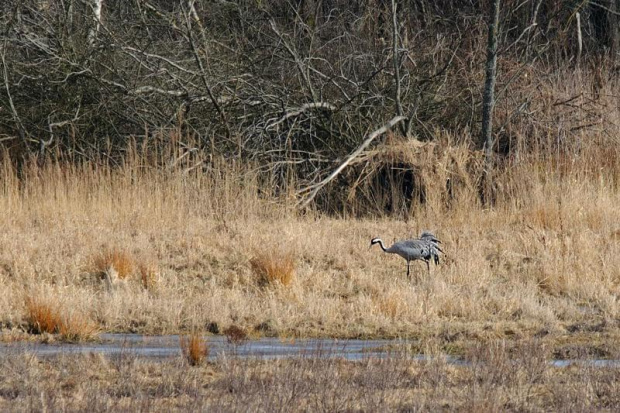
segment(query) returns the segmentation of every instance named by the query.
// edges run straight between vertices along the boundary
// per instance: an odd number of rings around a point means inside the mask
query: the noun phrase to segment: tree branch
[[[284,46],[295,62],[297,66],[301,76],[305,82],[309,92],[311,98],[316,102],[317,100],[316,95],[309,76],[306,66],[298,55],[286,41],[283,36],[279,31],[274,21],[270,19],[270,26],[272,30],[280,40]]]
[[[336,107],[326,102],[318,102],[316,103],[308,103],[303,105],[299,108],[293,110],[287,111],[283,117],[276,121],[268,125],[265,129],[267,130],[271,129],[280,124],[288,119],[299,115],[309,109],[313,109],[317,108],[324,109],[332,111],[336,110]]]
[[[26,136],[25,137],[24,127],[15,107],[10,90],[8,72],[6,63],[5,59],[6,47],[6,40],[4,45],[3,45],[1,57],[3,70],[3,75],[5,87],[9,104],[14,121],[17,125],[18,131],[20,138],[25,146],[27,147]]]
[[[327,177],[318,183],[309,186],[298,191],[297,190],[297,195],[308,194],[305,198],[298,202],[298,206],[305,207],[312,201],[320,190],[321,189],[330,182],[343,170],[372,143],[375,138],[386,132],[399,123],[406,119],[404,116],[397,116],[393,118],[380,128],[372,132],[357,149],[350,154],[345,161],[341,164]]]

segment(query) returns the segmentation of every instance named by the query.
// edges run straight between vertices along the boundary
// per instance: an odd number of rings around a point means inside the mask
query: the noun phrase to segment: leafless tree
[[[493,159],[493,112],[495,101],[495,90],[497,61],[498,39],[500,7],[500,0],[493,0],[490,7],[488,28],[487,55],[485,70],[485,81],[483,98],[482,127],[482,141],[484,142],[485,154],[485,180],[483,192],[483,198],[484,202],[490,202],[491,174]]]
[[[44,158],[51,147],[71,159],[102,151],[120,157],[130,140],[166,143],[192,139],[193,152],[254,161],[274,179],[274,189],[292,177],[305,189],[322,182],[381,125],[398,116],[400,133],[410,139],[433,140],[437,129],[479,131],[482,120],[482,139],[471,146],[486,149],[488,161],[493,157],[492,110],[493,99],[507,106],[496,130],[503,133],[514,122],[536,122],[526,109],[533,97],[510,94],[513,86],[533,61],[542,60],[550,67],[575,57],[574,15],[581,13],[583,30],[583,60],[598,51],[617,56],[617,0],[570,3],[553,0],[504,0],[498,22],[504,30],[497,33],[496,59],[518,63],[508,76],[498,76],[496,93],[488,75],[484,99],[480,99],[480,77],[484,59],[485,2],[370,0],[290,0],[215,2],[188,0],[6,0],[0,3],[0,146]],[[370,145],[382,142],[377,135]]]

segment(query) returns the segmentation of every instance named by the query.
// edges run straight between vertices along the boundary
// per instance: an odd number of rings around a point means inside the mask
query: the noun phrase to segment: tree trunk
[[[609,27],[610,31],[610,41],[611,63],[620,62],[620,19],[619,15],[620,11],[620,0],[611,0],[610,3]]]
[[[393,63],[395,87],[395,94],[396,116],[403,116],[404,113],[401,101],[401,90],[400,67],[399,29],[397,15],[397,5],[396,0],[391,0],[392,24],[392,36],[393,58]],[[404,136],[406,133],[406,128],[404,124],[401,124],[401,132]]]
[[[93,0],[92,4],[93,18],[93,22],[88,34],[88,43],[90,47],[93,47],[97,38],[101,26],[102,10],[103,4],[103,0]]]
[[[500,0],[493,0],[491,4],[488,27],[488,37],[486,67],[486,77],[483,98],[482,129],[482,140],[485,151],[485,166],[482,196],[482,200],[485,205],[492,201],[491,190],[492,185],[491,172],[493,165],[493,139],[492,132],[494,101],[494,92],[496,80],[497,52],[499,16],[500,8]]]

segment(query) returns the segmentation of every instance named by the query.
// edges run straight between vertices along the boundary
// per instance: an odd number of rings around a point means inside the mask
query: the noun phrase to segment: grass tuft
[[[295,279],[295,269],[296,265],[294,257],[291,252],[283,253],[269,252],[259,254],[250,260],[251,268],[258,278],[258,282],[261,286],[279,284],[287,287]]]
[[[77,342],[94,340],[98,333],[98,328],[89,318],[77,312],[74,312],[64,318],[59,327],[58,333],[62,341],[69,342]]]
[[[191,366],[199,366],[208,358],[209,352],[209,348],[204,338],[197,334],[193,333],[188,336],[180,336],[180,346],[184,357]]]
[[[120,280],[125,279],[134,273],[135,261],[132,255],[118,248],[105,250],[92,258],[92,264],[95,272],[102,274],[106,273],[111,268],[115,270]]]
[[[138,272],[140,277],[140,281],[144,289],[149,290],[153,290],[157,287],[158,281],[158,268],[154,265],[150,263],[140,263],[138,266]]]
[[[26,319],[28,324],[27,328],[30,333],[37,334],[42,334],[46,333],[50,334],[54,334],[58,332],[62,324],[62,320],[59,309],[49,303],[41,301],[28,296],[25,301]]]
[[[26,297],[25,302],[25,308],[27,324],[27,330],[33,334],[58,334],[60,339],[67,342],[74,342],[91,340],[97,335],[98,330],[95,324],[85,316],[77,312],[72,312],[65,315],[63,310],[60,305],[41,298]]]

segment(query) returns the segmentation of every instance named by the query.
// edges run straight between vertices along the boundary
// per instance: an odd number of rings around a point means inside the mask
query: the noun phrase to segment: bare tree
[[[393,65],[395,85],[395,97],[396,115],[399,116],[404,116],[404,114],[401,99],[401,90],[400,61],[399,32],[399,28],[397,16],[397,4],[396,0],[391,0],[392,28],[392,43]],[[407,133],[406,126],[401,124],[401,131],[404,135]]]
[[[492,184],[491,172],[493,165],[493,149],[494,143],[492,131],[493,125],[493,113],[495,101],[495,90],[497,61],[498,39],[498,32],[500,8],[500,0],[493,0],[491,3],[488,25],[487,56],[485,70],[485,82],[483,98],[482,127],[482,142],[484,142],[485,154],[485,175],[483,193],[483,202],[488,204],[491,200],[490,193]]]
[[[594,53],[614,51],[619,25],[613,26],[619,0],[567,3],[556,0],[529,0],[502,3],[502,34],[498,33],[500,1],[493,1],[489,21],[477,18],[489,2],[366,0],[243,1],[149,0],[0,0],[0,144],[33,154],[67,153],[78,158],[104,151],[118,160],[131,140],[163,145],[192,137],[192,152],[253,161],[279,192],[290,182],[307,191],[297,195],[307,197],[324,180],[345,185],[365,150],[340,172],[336,169],[371,136],[371,146],[381,139],[371,131],[387,120],[397,118],[401,135],[427,140],[436,139],[438,129],[456,132],[473,130],[480,119],[480,56],[484,55],[478,40],[488,24],[489,35],[480,142],[486,153],[486,176],[490,181],[495,151],[493,128],[494,99],[500,99],[506,110],[495,111],[496,136],[508,136],[512,125],[521,122],[540,125],[530,107],[536,88],[513,94],[522,76],[532,71],[540,74],[575,57],[568,51],[576,42],[573,18],[578,11],[581,15],[584,64]],[[520,64],[507,66],[506,78],[495,91],[497,57]],[[536,59],[545,61],[548,67],[532,67]],[[611,35],[593,29],[609,27]],[[534,139],[522,133],[518,139]]]
[[[611,42],[610,49],[612,57],[612,62],[620,62],[620,0],[610,0],[610,15],[609,22],[610,38]]]

